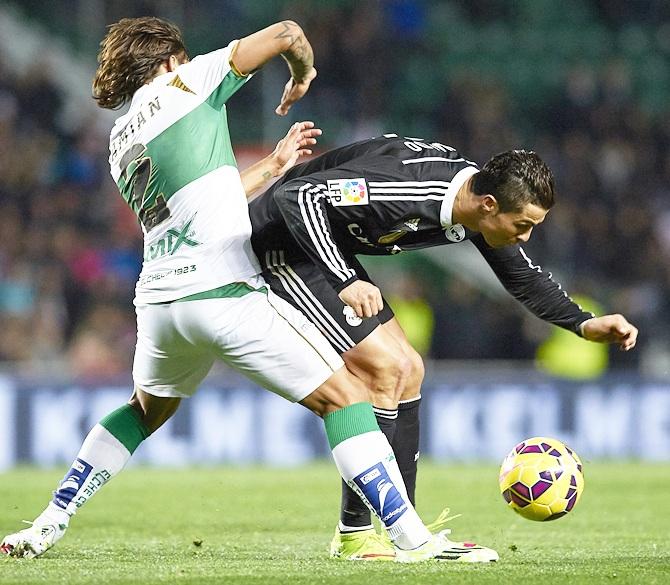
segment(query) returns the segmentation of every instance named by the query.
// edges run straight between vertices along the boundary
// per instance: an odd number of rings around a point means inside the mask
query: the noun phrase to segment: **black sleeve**
[[[291,234],[312,261],[317,265],[337,293],[358,279],[356,272],[349,264],[335,242],[327,212],[327,195],[323,189],[313,185],[304,179],[284,183],[271,193]]]
[[[546,273],[527,256],[520,244],[501,248],[491,248],[480,234],[470,241],[477,247],[507,291],[538,317],[546,321],[571,331],[581,336],[580,324],[593,317],[592,313],[583,311],[552,278],[551,273]]]
[[[284,183],[294,179],[342,166],[352,161],[360,159],[370,153],[375,152],[379,152],[386,142],[384,138],[375,138],[361,141],[330,150],[322,154],[312,158],[295,166],[279,179],[278,183]]]

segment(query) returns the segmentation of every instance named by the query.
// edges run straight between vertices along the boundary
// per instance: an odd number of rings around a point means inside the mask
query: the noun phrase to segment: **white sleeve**
[[[252,75],[242,75],[231,66],[231,57],[234,53],[238,40],[234,40],[227,47],[202,55],[198,55],[192,60],[179,67],[178,74],[183,83],[195,93],[203,96],[214,108],[221,109],[226,102]]]

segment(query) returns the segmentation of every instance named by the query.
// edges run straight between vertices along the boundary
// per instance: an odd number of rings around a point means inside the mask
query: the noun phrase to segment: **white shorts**
[[[209,371],[215,359],[220,359],[258,384],[291,401],[300,401],[316,389],[345,363],[316,328],[302,313],[274,294],[254,291],[237,298],[212,298],[152,305],[144,305],[136,307],[138,335],[133,370],[134,383],[143,391],[159,397],[187,397],[193,394]]]

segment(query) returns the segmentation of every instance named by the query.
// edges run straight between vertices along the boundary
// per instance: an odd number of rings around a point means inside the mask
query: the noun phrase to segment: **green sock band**
[[[99,423],[125,446],[132,455],[140,443],[150,435],[149,431],[134,408],[127,404],[105,416]]]
[[[372,405],[367,402],[360,402],[330,413],[324,417],[324,422],[327,435],[331,450],[344,441],[352,437],[369,432],[380,430],[373,411]]]

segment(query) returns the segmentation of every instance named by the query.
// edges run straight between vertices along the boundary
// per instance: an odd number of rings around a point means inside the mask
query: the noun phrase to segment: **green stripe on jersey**
[[[250,76],[245,76],[239,77],[231,70],[223,79],[221,83],[215,88],[209,96],[206,101],[213,108],[221,109],[229,98],[243,85],[247,82]]]
[[[136,144],[133,161],[122,162],[122,172],[117,182],[118,187],[123,197],[137,215],[156,206],[159,196],[163,205],[178,191],[190,183],[223,166],[236,166],[228,128],[225,102],[248,79],[238,77],[230,71],[205,101],[193,110],[176,121],[148,143],[144,148]]]
[[[235,282],[210,290],[186,296],[169,302],[180,302],[207,299],[216,298],[236,298],[244,296],[249,293],[254,292],[259,292],[267,294],[267,288],[263,287],[256,289],[243,282]]]
[[[147,144],[147,155],[151,158],[153,165],[153,181],[155,185],[147,201],[148,207],[152,205],[157,194],[162,193],[167,202],[178,191],[195,180],[224,165],[236,166],[228,129],[225,108],[218,111],[205,102],[180,119]]]

